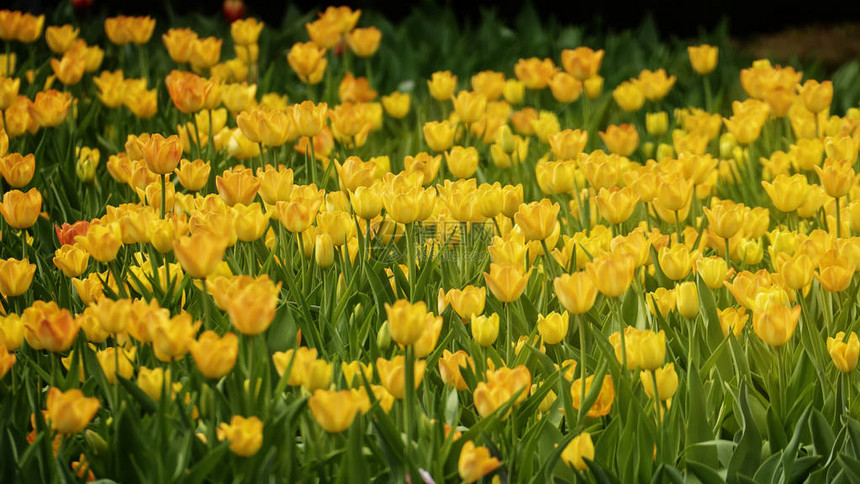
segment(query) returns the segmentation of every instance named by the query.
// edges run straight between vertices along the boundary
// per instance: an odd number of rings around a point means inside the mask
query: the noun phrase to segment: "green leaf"
[[[660,266],[659,261],[658,253],[655,247],[652,244],[650,247],[650,255],[652,263],[652,267],[654,267],[655,272],[654,276],[659,286],[662,287],[670,288],[674,287],[674,283],[665,275]]]
[[[587,459],[584,460],[598,484],[620,484],[618,477],[605,468],[598,462]]]
[[[850,474],[852,482],[860,482],[860,460],[856,459],[845,454],[840,454],[838,459],[841,464],[843,469],[846,473]]]
[[[157,403],[148,395],[134,382],[119,375],[116,376],[125,390],[133,396],[141,405],[144,411],[148,413],[153,413],[157,411]]]
[[[791,484],[798,484],[805,481],[814,466],[822,460],[821,456],[805,456],[799,458],[794,462],[788,483]]]
[[[687,460],[686,465],[687,469],[691,472],[704,484],[723,484],[726,482],[715,469],[709,466],[695,461]]]
[[[773,453],[785,449],[788,441],[785,432],[774,407],[769,405],[766,416],[768,429],[768,435],[770,446],[770,451]]]
[[[604,379],[605,378],[608,366],[606,360],[603,360],[595,372],[594,377],[584,399],[581,403],[585,413],[592,408],[600,393]]]
[[[533,425],[524,436],[520,439],[513,459],[517,459],[517,475],[534,475],[533,467],[540,455],[545,454],[544,452],[538,452],[537,448],[539,444],[544,444],[546,440],[551,439],[555,444],[559,441],[561,436],[560,432],[549,424],[549,418],[543,418],[537,425]],[[544,432],[545,429],[551,429],[547,432]]]
[[[602,433],[600,437],[595,444],[595,458],[604,463],[604,465],[610,468],[615,468],[618,438],[620,430],[620,419],[612,419]]]
[[[343,465],[343,469],[348,471],[347,477],[344,482],[367,482],[369,478],[367,471],[367,464],[364,460],[362,448],[362,443],[364,432],[364,425],[360,418],[350,426],[348,434],[348,447],[346,461],[345,465]]]
[[[809,419],[809,428],[811,433],[816,452],[820,455],[825,456],[829,456],[836,440],[832,430],[824,417],[818,409],[813,409]]]
[[[804,412],[796,423],[794,433],[787,447],[783,456],[783,472],[785,476],[790,476],[793,463],[796,458],[798,449],[800,445],[800,439],[806,427],[808,419],[812,409],[811,405]]]
[[[713,351],[725,338],[719,321],[718,310],[713,293],[698,275],[696,279],[700,305],[700,313],[706,328],[706,339],[708,352]],[[716,364],[717,369],[723,380],[727,380],[732,373],[731,360],[726,356],[722,356]]]
[[[850,436],[854,451],[854,457],[860,460],[860,422],[852,418],[849,418],[847,425],[848,432]]]
[[[458,392],[455,388],[451,388],[446,399],[444,411],[445,421],[450,425],[456,425],[459,415],[460,405]]]
[[[778,470],[780,464],[780,460],[782,456],[782,451],[778,451],[767,458],[758,469],[753,477],[754,481],[759,484],[769,484],[777,478],[781,474]]]
[[[623,421],[625,424],[621,432],[619,441],[629,443],[628,445],[619,445],[617,449],[617,460],[620,477],[623,482],[635,482],[637,476],[641,453],[640,444],[638,440],[638,422],[640,415],[637,414],[638,405],[634,403],[628,406],[627,416]]]
[[[668,482],[675,484],[684,484],[684,478],[681,472],[673,466],[666,464],[660,464],[653,476],[650,482],[653,484]]]
[[[207,480],[206,478],[217,468],[224,465],[223,459],[229,448],[229,442],[226,441],[221,443],[209,451],[204,458],[188,470],[185,479],[182,480],[183,484],[199,484]]]
[[[738,482],[737,475],[753,476],[759,464],[761,455],[762,439],[751,412],[749,401],[749,389],[743,382],[736,398],[737,407],[741,410],[740,417],[742,430],[738,445],[729,462],[727,477],[728,482]]]
[[[724,338],[719,344],[711,353],[709,357],[705,361],[702,365],[702,373],[708,374],[711,370],[716,364],[722,356],[722,355],[725,350],[729,345],[729,338]]]
[[[688,370],[686,377],[686,413],[685,442],[687,447],[685,451],[685,459],[699,462],[715,468],[717,464],[717,451],[704,446],[694,446],[694,444],[713,441],[714,437],[711,425],[708,420],[707,404],[704,389],[701,383],[701,378],[695,365],[693,363]]]
[[[638,321],[639,313],[639,305],[641,297],[636,291],[628,290],[623,297],[621,308],[622,321],[628,325],[636,326]]]

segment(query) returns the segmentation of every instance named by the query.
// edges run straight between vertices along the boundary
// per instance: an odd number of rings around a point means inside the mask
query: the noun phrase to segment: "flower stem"
[[[413,223],[406,224],[406,247],[408,266],[408,270],[409,298],[411,302],[415,302],[415,289],[416,269],[415,250],[414,230],[415,226],[413,221]]]
[[[20,233],[20,237],[22,245],[22,260],[26,260],[28,258],[27,255],[27,243],[26,239],[27,239],[26,229],[21,229]]]
[[[664,425],[662,423],[662,409],[658,386],[657,381],[656,370],[652,370],[651,373],[653,387],[655,407],[655,413],[658,429],[657,454],[662,455]]]
[[[404,383],[404,425],[407,439],[405,451],[405,455],[407,471],[407,476],[410,472],[411,464],[411,453],[413,441],[413,415],[415,395],[414,374],[415,357],[413,344],[406,347]]]
[[[214,132],[213,122],[212,109],[207,109],[209,122],[208,137],[207,154],[209,159],[206,161],[210,161],[214,154]]]
[[[583,422],[585,413],[584,404],[586,389],[586,382],[587,368],[586,359],[587,349],[586,332],[587,326],[581,315],[576,315],[575,318],[578,323],[579,321],[580,343],[580,359],[579,363],[580,367],[580,377],[581,383],[580,402],[578,420],[582,427],[584,428]]]
[[[165,219],[166,211],[166,174],[161,174],[161,208],[160,213],[161,219]]]
[[[625,332],[624,323],[623,325],[620,309],[616,308],[614,302],[610,301],[609,304],[611,309],[612,315],[616,320],[618,324],[618,330],[620,334],[621,347],[622,351],[622,370],[627,370],[627,356],[626,351]],[[620,301],[617,303],[620,305]]]
[[[784,360],[785,350],[784,346],[776,347],[776,370],[778,374],[778,384],[777,393],[779,401],[779,408],[782,423],[787,416],[786,401],[786,385],[785,364]]]
[[[510,311],[510,303],[504,303],[506,319],[506,364],[510,367],[512,360],[512,354],[514,341],[513,338],[513,324]]]
[[[253,335],[246,336],[248,342],[247,347],[248,353],[247,358],[248,366],[249,388],[249,408],[253,411],[256,404],[256,380],[254,372],[254,366],[253,349],[255,341]]]
[[[703,78],[704,89],[705,105],[707,112],[712,113],[713,111],[713,100],[712,98],[710,81],[708,75],[704,75]]]
[[[836,238],[839,239],[841,235],[841,222],[840,207],[839,203],[840,197],[835,197],[836,205]]]
[[[316,161],[315,157],[313,137],[309,137],[309,141],[308,145],[310,154],[309,161],[308,161],[310,165],[311,169],[312,182],[315,183],[317,182]]]

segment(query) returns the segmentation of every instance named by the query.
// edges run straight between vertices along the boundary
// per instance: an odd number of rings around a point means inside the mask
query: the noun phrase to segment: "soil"
[[[756,58],[767,57],[776,60],[789,60],[796,57],[803,61],[818,61],[826,68],[834,68],[852,60],[860,59],[860,23],[846,23],[834,25],[815,25],[797,28],[792,28],[778,32],[757,36],[742,44],[741,48]]]

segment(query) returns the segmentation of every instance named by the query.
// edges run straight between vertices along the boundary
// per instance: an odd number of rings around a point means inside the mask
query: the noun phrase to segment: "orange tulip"
[[[0,212],[7,224],[16,229],[26,229],[34,225],[41,211],[42,201],[42,197],[38,189],[32,188],[25,193],[18,190],[13,190],[9,191],[4,194],[3,201],[0,205]]]
[[[501,464],[498,458],[494,457],[490,457],[490,451],[485,447],[476,447],[473,441],[469,440],[462,447],[458,461],[458,469],[460,477],[467,483],[473,483],[497,469]]]
[[[100,407],[98,398],[85,398],[80,389],[73,389],[63,392],[55,387],[51,387],[48,393],[47,402],[47,419],[50,423],[52,429],[63,435],[74,434],[83,431],[93,418]]]
[[[197,340],[191,343],[190,348],[195,363],[202,374],[207,378],[218,379],[228,374],[235,364],[238,354],[238,339],[234,333],[229,332],[220,337],[213,331],[209,330],[200,335]]]
[[[62,352],[71,347],[80,329],[81,322],[75,319],[67,309],[60,309],[54,302],[46,303],[37,301],[34,305],[24,311],[23,317],[26,333],[26,339],[30,347],[34,349],[44,349],[56,353]]]

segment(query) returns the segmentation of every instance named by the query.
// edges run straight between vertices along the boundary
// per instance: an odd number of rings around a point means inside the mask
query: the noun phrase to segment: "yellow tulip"
[[[589,432],[583,432],[571,440],[562,452],[561,457],[565,464],[578,470],[585,471],[588,467],[584,459],[593,460],[595,453],[594,445]]]

